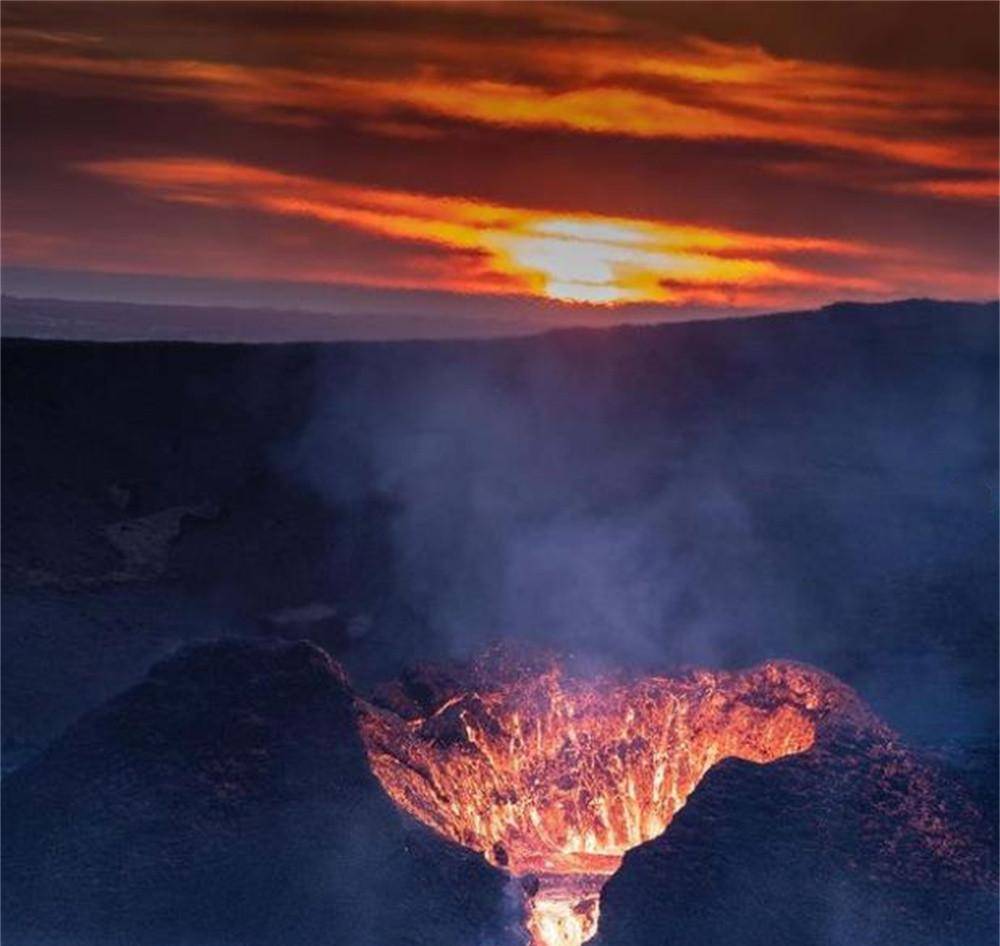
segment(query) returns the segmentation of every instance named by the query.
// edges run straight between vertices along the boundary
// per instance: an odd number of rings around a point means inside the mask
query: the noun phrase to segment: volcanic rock
[[[477,855],[448,842],[400,814],[370,773],[355,725],[351,693],[341,669],[319,648],[304,642],[267,647],[246,642],[223,642],[188,649],[154,667],[144,682],[80,720],[41,757],[6,778],[3,796],[3,941],[8,944],[179,946],[230,943],[245,946],[385,946],[399,944],[438,946],[518,942],[504,927],[518,920],[502,875]]]
[[[900,746],[888,729],[874,720],[828,719],[811,750],[764,766],[737,759],[724,760],[709,772],[663,835],[627,853],[619,871],[607,882],[601,897],[601,926],[594,946],[636,946],[697,943],[701,946],[794,946],[860,943],[888,946],[972,946],[996,943],[995,838],[993,828],[971,803],[962,787]]]

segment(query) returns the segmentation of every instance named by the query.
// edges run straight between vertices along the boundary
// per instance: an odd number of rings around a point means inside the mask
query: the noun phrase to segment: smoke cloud
[[[969,680],[970,656],[992,646],[983,631],[995,617],[995,559],[990,342],[995,333],[988,307],[976,307],[943,328],[931,304],[909,303],[882,315],[836,312],[816,316],[599,333],[560,333],[536,339],[485,344],[391,345],[331,354],[314,416],[281,462],[329,502],[339,522],[330,581],[346,595],[344,563],[366,557],[365,604],[377,612],[374,631],[347,661],[359,677],[418,659],[470,656],[497,639],[516,638],[575,652],[587,659],[654,666],[696,664],[737,666],[776,656],[811,661],[855,684],[895,724],[931,742],[957,730],[990,731],[989,680]],[[372,539],[373,509],[379,512],[378,541]],[[920,703],[911,687],[926,684]]]

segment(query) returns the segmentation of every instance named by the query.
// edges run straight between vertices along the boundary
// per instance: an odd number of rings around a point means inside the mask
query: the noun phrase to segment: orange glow
[[[449,197],[367,188],[276,172],[228,162],[197,159],[155,159],[97,162],[85,166],[87,171],[134,186],[165,200],[223,208],[251,209],[270,214],[306,217],[394,239],[434,245],[458,253],[477,253],[487,271],[448,285],[466,292],[496,291],[498,285],[516,293],[576,303],[683,302],[713,300],[721,287],[737,296],[741,289],[777,289],[800,286],[866,290],[878,288],[878,283],[858,277],[831,277],[795,265],[787,258],[799,253],[854,255],[876,252],[865,245],[813,238],[779,237],[647,220],[540,211]]]
[[[44,44],[15,35],[5,53],[5,82],[92,82],[124,84],[130,95],[201,100],[225,110],[269,122],[316,125],[336,114],[367,116],[382,133],[410,138],[437,133],[411,121],[396,121],[399,112],[460,122],[642,138],[776,142],[880,156],[902,164],[993,173],[997,167],[995,136],[958,133],[955,126],[973,116],[993,123],[997,105],[996,83],[971,75],[928,74],[777,57],[756,46],[727,44],[690,36],[665,47],[605,36],[558,44],[536,38],[513,45],[495,37],[429,38],[348,34],[329,38],[339,56],[318,70],[182,59],[112,58],[90,44]],[[377,53],[390,60],[422,63],[406,75],[394,69],[352,71],[345,63]],[[511,81],[501,64],[515,64],[532,75],[531,81]]]
[[[562,128],[585,133],[624,135],[640,138],[676,138],[692,140],[736,139],[754,141],[776,141],[880,155],[906,164],[985,170],[997,167],[991,147],[961,140],[939,141],[874,134],[863,127],[876,119],[891,123],[908,101],[906,94],[871,110],[877,114],[867,116],[859,108],[831,102],[823,106],[789,97],[779,86],[726,88],[716,90],[714,100],[693,105],[626,85],[606,85],[564,90],[478,79],[463,84],[420,78],[404,82],[347,79],[328,82],[327,88],[340,108],[353,101],[357,108],[378,113],[402,106],[454,119],[509,126]]]
[[[589,324],[810,308],[838,299],[873,301],[920,295],[990,297],[996,293],[995,232],[987,212],[997,208],[996,69],[943,40],[943,55],[909,59],[897,50],[861,50],[840,31],[799,43],[769,17],[734,30],[709,18],[640,5],[587,8],[562,4],[418,4],[404,29],[372,5],[315,8],[308,31],[296,21],[263,31],[245,27],[176,30],[183,13],[130,14],[112,28],[104,17],[17,14],[4,33],[4,82],[30,126],[34,97],[92,108],[115,102],[138,123],[124,137],[91,137],[95,124],[52,116],[81,146],[47,152],[38,173],[66,174],[60,154],[81,155],[83,169],[157,199],[189,206],[162,212],[169,226],[147,228],[142,203],[79,181],[37,188],[24,157],[11,164],[23,196],[8,203],[6,263],[29,267],[416,290],[392,302],[435,315],[439,302],[421,291],[517,297],[533,300],[515,319]],[[157,152],[164,139],[138,120],[147,105],[178,122],[177,150],[213,157],[180,159]],[[92,224],[106,198],[135,231]],[[512,311],[513,299],[478,299],[482,306]],[[215,114],[221,127],[203,136],[197,123]],[[835,17],[864,29],[867,12]],[[246,213],[247,228],[233,227],[232,211]]]
[[[568,675],[554,662],[512,668],[489,660],[469,673],[467,687],[427,708],[416,708],[400,690],[390,688],[379,695],[379,703],[359,702],[361,731],[373,770],[395,803],[425,824],[519,876],[529,893],[527,925],[535,946],[578,946],[596,933],[600,890],[628,849],[660,835],[711,766],[731,756],[763,764],[812,747],[817,719],[848,699],[843,688],[822,674],[796,665],[772,663],[740,674],[699,671],[683,677],[577,679]]]
[[[895,190],[904,193],[928,194],[941,198],[995,205],[1000,197],[1000,188],[996,176],[987,178],[959,180],[931,180],[896,186]]]

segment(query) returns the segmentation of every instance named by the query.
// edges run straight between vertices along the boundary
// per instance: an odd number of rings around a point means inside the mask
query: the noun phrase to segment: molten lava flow
[[[679,678],[574,677],[552,660],[516,665],[495,656],[452,677],[411,678],[382,691],[374,703],[361,703],[361,730],[373,771],[398,805],[430,827],[520,877],[529,899],[528,929],[536,946],[579,946],[596,932],[600,890],[627,850],[662,833],[711,765],[730,756],[763,764],[810,748],[815,737],[814,718],[829,699],[819,674],[793,664],[767,664],[745,673],[695,672]]]

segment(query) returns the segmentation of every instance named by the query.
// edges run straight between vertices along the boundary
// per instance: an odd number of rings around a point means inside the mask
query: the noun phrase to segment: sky
[[[271,3],[5,3],[3,7],[3,290],[17,296],[266,308],[274,320],[293,310],[471,326],[470,331],[676,319],[810,308],[840,299],[872,301],[905,297],[992,298],[997,293],[998,5],[991,3]],[[170,310],[161,310],[160,327],[169,334]]]

